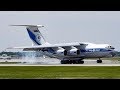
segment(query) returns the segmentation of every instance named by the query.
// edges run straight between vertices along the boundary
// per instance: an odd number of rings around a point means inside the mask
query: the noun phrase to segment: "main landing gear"
[[[97,63],[102,63],[102,61],[99,57],[99,60],[97,60]]]
[[[61,60],[61,64],[84,64],[84,61],[80,59],[78,60]],[[102,63],[102,61],[99,57],[99,60],[97,60],[97,63]]]
[[[83,64],[85,62],[82,60],[61,60],[61,64]]]

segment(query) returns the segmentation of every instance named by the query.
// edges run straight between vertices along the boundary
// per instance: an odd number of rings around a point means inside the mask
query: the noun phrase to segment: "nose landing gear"
[[[102,63],[102,61],[99,57],[99,60],[97,60],[97,63]]]

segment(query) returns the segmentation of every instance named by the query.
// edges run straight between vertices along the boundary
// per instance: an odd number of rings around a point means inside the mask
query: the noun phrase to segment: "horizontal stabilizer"
[[[12,26],[21,26],[32,27],[45,27],[42,25],[9,25]]]

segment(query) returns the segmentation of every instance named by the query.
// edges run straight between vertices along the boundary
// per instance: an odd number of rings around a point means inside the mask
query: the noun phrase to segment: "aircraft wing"
[[[78,49],[83,48],[88,44],[80,43],[75,44],[77,43],[73,44],[72,43],[70,44],[56,44],[44,45],[30,46],[16,47],[10,47],[6,49],[23,49],[25,51],[38,51],[43,49],[52,48],[54,50],[58,49],[58,47],[65,48],[63,49],[68,49],[72,46],[78,48]]]

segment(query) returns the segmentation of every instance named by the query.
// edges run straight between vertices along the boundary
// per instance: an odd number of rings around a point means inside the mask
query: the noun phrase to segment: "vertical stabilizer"
[[[14,26],[25,26],[29,35],[30,39],[34,42],[33,43],[32,45],[41,45],[47,42],[45,40],[38,28],[41,27],[45,27],[41,25],[11,25]]]

